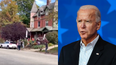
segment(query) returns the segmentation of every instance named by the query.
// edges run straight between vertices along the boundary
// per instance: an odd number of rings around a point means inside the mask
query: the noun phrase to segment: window
[[[48,26],[48,21],[46,21],[45,25]]]
[[[31,22],[31,27],[34,27],[34,22]]]
[[[38,21],[38,27],[40,27],[40,21]]]
[[[44,14],[43,13],[43,11],[40,11],[40,15]]]
[[[48,12],[46,12],[46,15],[48,15]]]
[[[55,6],[55,11],[58,11],[58,6]]]
[[[46,9],[45,14],[48,15],[48,9]]]

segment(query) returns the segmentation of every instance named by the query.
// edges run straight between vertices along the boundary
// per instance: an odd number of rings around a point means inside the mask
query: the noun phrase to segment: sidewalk
[[[24,49],[22,50],[33,51],[39,51],[39,49]],[[58,47],[58,45],[56,45],[48,47],[48,51],[49,50],[55,47]],[[45,48],[41,49],[44,50],[45,50]]]
[[[49,50],[55,47],[58,47],[58,45],[56,45],[48,47],[48,51]],[[45,50],[45,49],[46,48],[42,49]]]

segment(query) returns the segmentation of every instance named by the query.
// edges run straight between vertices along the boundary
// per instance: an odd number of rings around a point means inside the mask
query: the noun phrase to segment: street
[[[27,51],[22,51],[24,50],[18,51],[17,49],[13,50],[15,49],[0,49],[0,65],[58,65],[58,56],[56,55],[46,54],[37,52]]]

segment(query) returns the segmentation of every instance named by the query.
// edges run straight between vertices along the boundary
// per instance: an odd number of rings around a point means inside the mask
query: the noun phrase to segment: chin
[[[87,36],[81,36],[81,39],[87,39]]]

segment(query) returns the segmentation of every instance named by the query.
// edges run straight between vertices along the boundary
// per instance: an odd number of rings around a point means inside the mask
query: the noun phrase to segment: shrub
[[[34,49],[38,49],[39,47],[38,46],[40,45],[35,45],[31,47]]]
[[[49,43],[48,46],[53,46],[55,44]]]
[[[45,45],[41,44],[42,45],[35,45],[31,47],[35,49],[40,49],[40,52],[44,47],[45,49]]]
[[[24,46],[26,46],[28,42],[27,41],[25,38],[23,41],[24,42]]]
[[[0,38],[0,42],[3,43],[5,42],[4,39]]]
[[[46,35],[46,37],[50,43],[57,44],[58,44],[58,32],[54,31],[52,32],[48,32]]]

